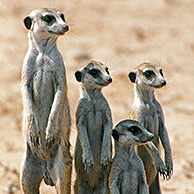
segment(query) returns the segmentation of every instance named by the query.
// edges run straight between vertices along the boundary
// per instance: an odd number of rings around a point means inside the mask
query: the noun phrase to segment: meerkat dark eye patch
[[[134,126],[133,126],[129,128],[128,127],[128,131],[132,133],[134,135],[138,135],[136,134],[140,133],[140,129],[138,127]]]
[[[159,71],[162,77],[164,76],[163,73],[162,69],[159,70],[161,71]]]
[[[96,69],[93,69],[88,72],[95,78],[97,78],[99,76],[100,72],[100,71]]]
[[[52,15],[48,14],[44,16],[41,16],[41,19],[49,25],[52,25],[55,21],[56,23],[56,18]]]
[[[143,74],[146,78],[151,79],[154,75],[155,77],[155,73],[151,70],[145,70],[147,71],[143,72]]]
[[[65,19],[64,14],[61,14],[60,16],[63,21],[66,22]]]

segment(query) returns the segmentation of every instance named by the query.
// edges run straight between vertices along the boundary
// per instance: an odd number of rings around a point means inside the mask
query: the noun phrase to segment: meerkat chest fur
[[[148,130],[152,133],[156,135],[158,135],[159,123],[158,113],[156,103],[157,105],[157,102],[155,98],[154,93],[149,94],[148,97],[145,97],[145,95],[139,94],[139,93],[135,88],[135,97],[132,110],[133,109],[135,113],[136,111],[136,118],[133,118],[143,123],[146,125]],[[146,123],[145,121],[146,119]]]
[[[127,187],[128,185],[128,189],[132,192],[133,188],[137,188],[138,182],[138,169],[143,167],[143,164],[141,160],[137,155],[135,152],[134,148],[133,146],[126,149],[120,148],[122,149],[116,148],[116,153],[115,160],[118,160],[117,163],[120,164],[121,169],[120,178],[121,181],[118,183],[120,186],[121,187]]]
[[[52,98],[53,95],[56,88],[55,79],[57,66],[59,66],[58,63],[56,63],[54,59],[53,59],[47,54],[39,53],[39,55],[37,57],[36,62],[34,67],[33,84],[34,94],[34,98],[41,101],[48,95]],[[59,57],[55,59],[60,59]],[[61,62],[63,61],[59,61],[57,62]]]
[[[84,95],[80,100],[80,102],[78,107],[77,116],[80,113],[85,115],[85,121],[87,124],[87,128],[86,128],[92,152],[94,150],[95,150],[94,157],[95,159],[100,160],[100,157],[102,144],[100,143],[97,144],[96,142],[102,142],[103,136],[104,131],[103,130],[104,114],[105,115],[107,110],[111,115],[110,111],[109,106],[105,98],[101,92],[100,90],[92,90],[93,94],[89,97],[88,94],[85,93],[85,89],[82,88]],[[81,110],[80,112],[78,111]]]

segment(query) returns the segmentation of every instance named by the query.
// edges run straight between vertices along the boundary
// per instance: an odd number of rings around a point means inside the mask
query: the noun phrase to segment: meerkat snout
[[[112,78],[109,77],[107,80],[109,84],[110,83],[112,82]]]
[[[64,32],[65,32],[69,31],[69,27],[70,26],[66,25],[64,27],[63,25]]]
[[[165,80],[161,80],[160,82],[162,86],[165,86],[166,85],[166,81]]]
[[[155,138],[153,134],[150,134],[148,140],[149,138],[149,141],[155,140],[153,139]]]

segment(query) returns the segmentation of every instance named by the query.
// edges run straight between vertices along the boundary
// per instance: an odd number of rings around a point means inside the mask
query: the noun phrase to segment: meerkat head
[[[138,121],[132,120],[127,120],[129,119],[119,122],[116,126],[114,130],[113,128],[112,135],[116,142],[118,142],[124,146],[137,145],[145,143],[154,139],[154,135],[146,130]]]
[[[148,62],[143,62],[145,63],[140,64],[134,71],[130,72],[128,76],[131,81],[131,82],[135,83],[141,87],[142,88],[149,89],[160,88],[166,85],[166,82],[163,76],[163,73],[161,67],[158,66]]]
[[[57,37],[61,35],[63,35],[69,30],[69,26],[67,24],[65,20],[64,14],[57,10],[53,8],[41,8],[43,9],[38,9],[31,12],[29,16],[25,17],[24,22],[25,27],[29,30],[33,32],[34,35],[40,39],[45,39],[53,37]]]
[[[90,89],[101,88],[108,85],[112,82],[112,79],[109,73],[108,69],[105,65],[100,62],[96,61],[91,61],[91,62],[81,69],[75,72],[75,76],[77,81],[82,83],[86,89]]]

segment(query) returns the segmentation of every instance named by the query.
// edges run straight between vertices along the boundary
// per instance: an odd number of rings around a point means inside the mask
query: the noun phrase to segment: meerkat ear
[[[136,82],[136,72],[130,72],[128,76],[131,82],[134,83]]]
[[[118,132],[114,129],[112,131],[112,135],[115,140],[118,141],[119,140],[119,136]]]
[[[32,20],[30,16],[28,16],[24,19],[24,23],[25,27],[29,30],[30,29],[32,24]]]
[[[75,72],[75,76],[77,81],[80,82],[81,82],[82,75],[81,70],[80,72],[79,70]]]

